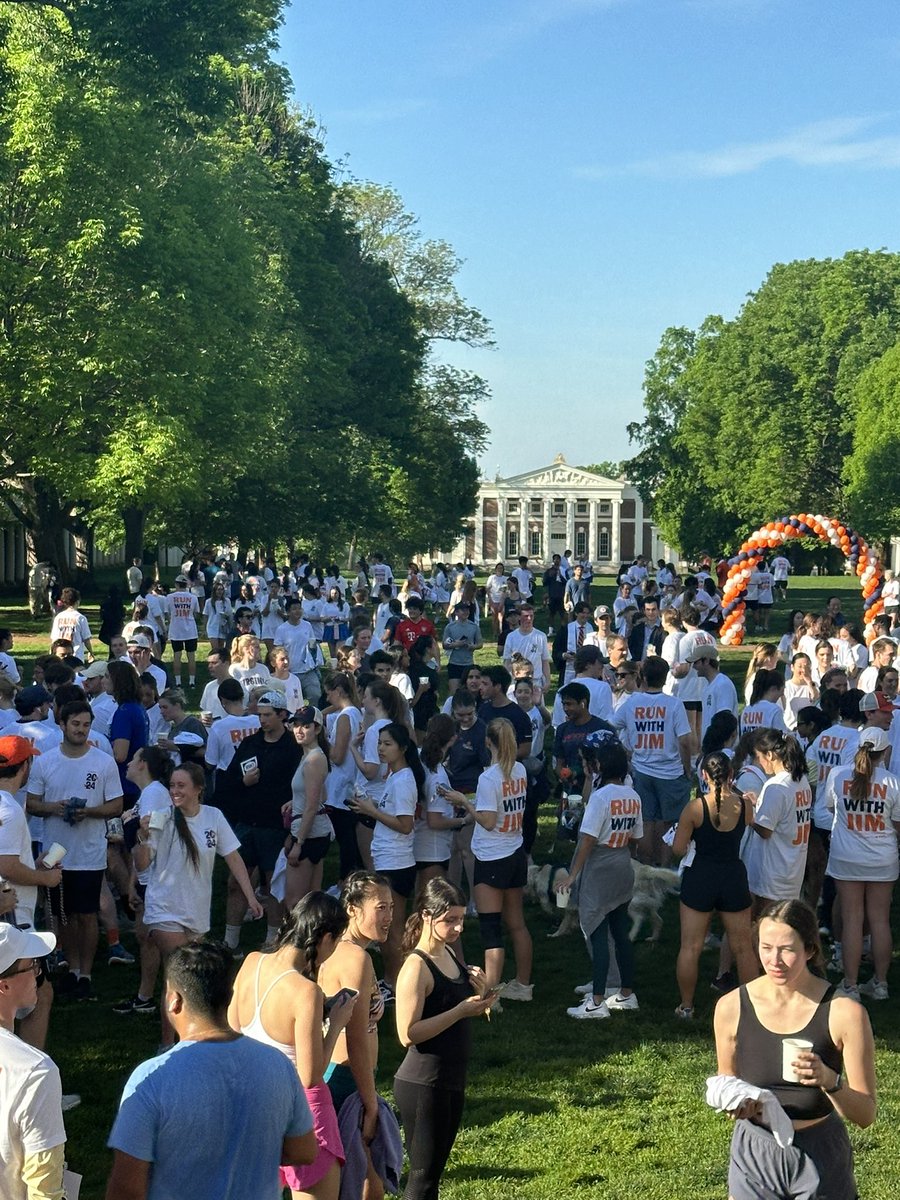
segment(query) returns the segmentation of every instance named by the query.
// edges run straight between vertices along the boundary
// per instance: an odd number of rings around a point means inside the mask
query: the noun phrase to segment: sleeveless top
[[[739,988],[740,1010],[737,1034],[737,1073],[739,1077],[757,1086],[771,1090],[791,1119],[809,1120],[829,1116],[834,1110],[829,1098],[817,1087],[788,1082],[782,1079],[782,1040],[787,1037],[803,1038],[813,1043],[813,1051],[835,1072],[841,1072],[841,1055],[831,1038],[829,1031],[830,1004],[834,994],[834,986],[829,986],[816,1008],[810,1021],[800,1030],[784,1033],[776,1033],[761,1025],[745,986]]]
[[[304,769],[318,757],[324,757],[323,751],[318,747],[305,751],[292,779],[291,832],[295,838],[298,834],[307,803]],[[323,783],[319,805],[313,818],[308,834],[309,838],[333,837],[333,827],[325,809],[326,797],[326,788]]]
[[[465,1087],[471,1040],[470,1018],[462,1018],[434,1037],[409,1047],[396,1073],[396,1078],[410,1082],[460,1091]],[[451,957],[459,971],[455,979],[444,975],[426,954],[416,949],[411,952],[422,959],[432,976],[434,986],[425,999],[420,1019],[426,1019],[450,1010],[474,993],[467,971],[451,951]]]
[[[246,1026],[242,1026],[240,1032],[244,1035],[280,1051],[296,1066],[296,1052],[294,1044],[281,1043],[271,1038],[264,1028],[261,1019],[261,1011],[266,999],[277,983],[282,979],[294,973],[293,969],[282,972],[270,983],[261,998],[259,994],[259,985],[261,969],[265,956],[261,955],[257,967],[254,988],[255,1011],[251,1020]]]
[[[738,821],[733,829],[727,831],[718,829],[713,823],[708,804],[702,800],[703,820],[701,826],[695,829],[693,835],[697,857],[718,862],[737,862],[740,856],[740,849],[745,829],[745,811],[742,803]]]

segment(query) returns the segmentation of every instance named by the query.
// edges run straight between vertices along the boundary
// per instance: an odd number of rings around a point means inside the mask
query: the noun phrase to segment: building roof
[[[567,463],[565,458],[560,452],[552,463],[544,467],[507,477],[498,477],[493,480],[482,480],[482,487],[491,487],[520,489],[535,488],[545,488],[557,486],[575,487],[606,488],[620,492],[624,485],[624,480],[615,480]]]

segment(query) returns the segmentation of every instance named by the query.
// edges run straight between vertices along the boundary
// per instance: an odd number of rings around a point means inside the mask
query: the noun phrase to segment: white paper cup
[[[155,810],[150,814],[149,827],[150,831],[158,831],[164,828],[166,821],[167,814],[166,810]]]
[[[53,843],[43,857],[43,865],[50,868],[54,867],[63,859],[67,852],[65,847],[58,843]]]
[[[158,733],[157,738],[157,744],[160,745],[167,740],[169,735],[168,731],[163,731]]]
[[[556,906],[561,909],[566,909],[568,906],[571,893],[571,888],[567,888],[556,892]]]
[[[793,1083],[801,1082],[793,1063],[800,1053],[812,1051],[813,1043],[808,1040],[797,1038],[782,1038],[783,1058],[782,1064],[783,1080]]]

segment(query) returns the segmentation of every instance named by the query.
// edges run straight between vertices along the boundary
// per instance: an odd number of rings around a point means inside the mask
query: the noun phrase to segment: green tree
[[[856,421],[853,450],[844,467],[844,479],[851,523],[873,539],[887,539],[895,536],[900,528],[900,504],[894,483],[900,476],[900,346],[898,342],[861,374],[855,388]]]
[[[600,462],[581,466],[579,469],[594,473],[614,480],[619,478],[623,471],[624,463],[611,460],[605,460]]]

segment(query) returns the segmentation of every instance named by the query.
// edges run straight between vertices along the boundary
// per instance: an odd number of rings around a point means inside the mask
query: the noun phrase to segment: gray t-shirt
[[[443,640],[444,648],[450,642],[454,642],[464,638],[468,639],[468,646],[451,649],[449,653],[448,663],[455,666],[463,667],[472,665],[474,660],[473,648],[482,645],[482,640],[479,627],[473,620],[458,621],[453,620],[445,627]]]

